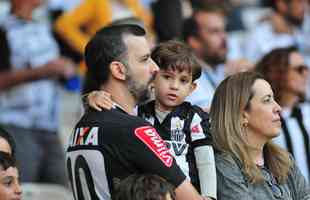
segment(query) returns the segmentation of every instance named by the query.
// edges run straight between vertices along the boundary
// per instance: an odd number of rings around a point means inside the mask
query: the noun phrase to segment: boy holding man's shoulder
[[[207,113],[197,106],[184,101],[187,96],[196,88],[195,80],[199,78],[201,74],[201,70],[191,49],[181,42],[173,41],[168,41],[157,46],[152,52],[151,56],[160,69],[155,78],[153,85],[155,100],[149,102],[138,107],[138,115],[151,123],[156,129],[159,134],[165,141],[170,152],[175,158],[178,164],[184,173],[196,188],[202,195],[216,199],[216,173],[211,135],[209,133],[209,118]],[[99,109],[103,108],[108,109],[112,107],[112,101],[106,92],[100,91],[94,91],[87,96],[87,102],[92,108]]]

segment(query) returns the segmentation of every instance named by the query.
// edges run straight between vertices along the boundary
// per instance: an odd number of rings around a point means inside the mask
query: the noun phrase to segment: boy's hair
[[[114,200],[166,200],[167,193],[171,195],[172,200],[175,200],[175,196],[174,187],[164,179],[156,175],[140,175],[134,174],[130,176],[123,180],[117,188],[115,192]]]
[[[201,74],[201,68],[197,61],[197,59],[190,47],[183,43],[178,41],[171,40],[160,44],[152,50],[151,57],[159,67],[161,71],[162,70],[167,70],[171,69],[173,70],[177,70],[181,72],[185,70],[192,74],[192,81],[193,81],[199,78]]]
[[[4,138],[2,139],[6,140],[10,147],[12,152],[12,157],[15,157],[15,152],[16,146],[15,141],[11,134],[8,133],[5,129],[0,126],[0,138]]]
[[[9,154],[5,152],[0,151],[0,170],[6,170],[10,167],[16,167],[16,162],[14,158]]]

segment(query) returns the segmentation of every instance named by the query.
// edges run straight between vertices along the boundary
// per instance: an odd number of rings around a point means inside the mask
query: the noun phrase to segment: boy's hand
[[[94,109],[98,111],[102,111],[102,109],[110,110],[112,108],[113,104],[111,97],[111,94],[107,92],[103,91],[93,91],[87,95],[86,100],[89,106]]]

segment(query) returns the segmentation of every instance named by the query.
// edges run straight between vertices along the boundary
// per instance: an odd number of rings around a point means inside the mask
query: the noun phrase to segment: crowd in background
[[[180,40],[191,48],[201,68],[201,75],[195,82],[198,86],[185,100],[199,106],[206,112],[211,111],[211,117],[223,121],[216,113],[221,112],[212,107],[212,101],[219,85],[222,85],[218,92],[230,82],[226,78],[241,72],[254,71],[261,73],[264,77],[253,77],[250,87],[254,86],[255,80],[265,79],[272,87],[275,99],[281,107],[277,111],[281,117],[281,133],[273,141],[288,151],[308,183],[310,182],[310,109],[309,102],[310,92],[309,81],[310,49],[310,1],[306,0],[65,0],[0,0],[0,36],[0,125],[12,135],[16,144],[9,154],[14,154],[18,164],[21,182],[34,182],[59,184],[67,187],[68,181],[65,171],[65,157],[59,134],[61,125],[59,115],[65,111],[60,109],[60,103],[66,100],[60,91],[75,92],[81,96],[99,88],[97,84],[86,77],[87,68],[84,59],[85,46],[98,30],[111,24],[136,24],[146,28],[148,41],[151,47],[170,40]],[[243,176],[249,175],[251,183],[255,183],[260,177],[255,175],[257,167],[249,165],[246,160],[242,165],[248,167]],[[224,180],[227,174],[227,158],[219,156],[216,160],[222,168],[217,170]],[[300,176],[294,165],[286,160],[290,159],[281,154],[278,159],[294,168],[294,173]],[[226,148],[227,143],[220,134],[216,149]],[[16,169],[15,162],[4,156],[10,164],[5,169],[9,167]],[[233,169],[238,168],[240,163],[233,161]],[[173,197],[170,185],[164,194],[168,193]],[[218,131],[227,132],[212,122]],[[243,82],[242,77],[235,76],[236,81]],[[18,186],[15,194],[20,195]],[[271,152],[276,150],[270,145]],[[240,157],[247,159],[244,153]],[[284,178],[277,174],[277,179]],[[212,136],[218,134],[212,131]],[[301,182],[299,187],[305,187]],[[70,134],[65,132],[66,137]]]

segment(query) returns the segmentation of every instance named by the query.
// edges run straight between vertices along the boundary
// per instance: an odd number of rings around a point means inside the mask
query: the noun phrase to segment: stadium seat
[[[41,199],[48,200],[72,200],[74,199],[71,191],[63,186],[54,184],[31,183],[23,183],[22,186],[22,191],[23,191],[22,195],[22,199],[25,200],[43,200]]]

